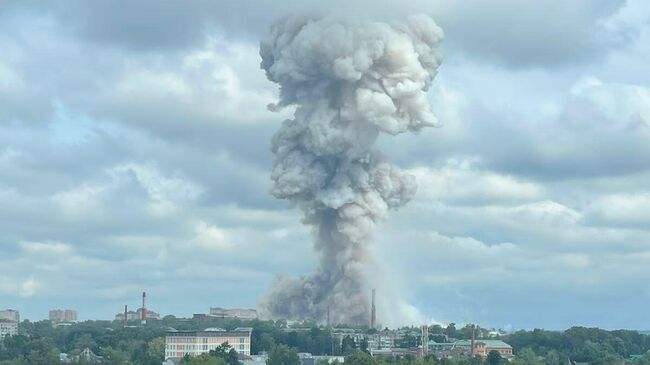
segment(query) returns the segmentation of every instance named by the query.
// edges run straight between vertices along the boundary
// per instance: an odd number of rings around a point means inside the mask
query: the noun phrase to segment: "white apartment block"
[[[166,336],[165,343],[165,359],[176,358],[180,358],[186,355],[195,356],[205,353],[215,349],[220,345],[227,342],[232,348],[240,354],[250,356],[251,334],[252,328],[237,328],[233,331],[226,331],[222,329],[214,328],[210,328],[203,331],[169,331]]]
[[[0,319],[0,339],[4,338],[6,336],[13,336],[18,334],[18,324],[17,322],[5,319]]]

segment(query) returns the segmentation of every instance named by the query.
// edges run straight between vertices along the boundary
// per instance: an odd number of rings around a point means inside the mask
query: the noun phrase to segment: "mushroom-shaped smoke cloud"
[[[368,250],[374,225],[391,208],[397,208],[409,201],[416,191],[414,177],[403,172],[385,160],[373,147],[380,132],[394,135],[435,125],[437,121],[430,109],[426,94],[441,60],[439,45],[442,39],[442,30],[428,16],[412,16],[402,23],[393,24],[329,19],[287,18],[275,23],[269,39],[261,43],[262,66],[268,79],[280,85],[280,97],[278,103],[270,105],[271,111],[292,105],[296,107],[293,119],[285,120],[272,142],[272,151],[276,156],[272,173],[273,193],[276,197],[289,200],[304,211],[305,223],[313,227],[315,246],[319,259],[318,268],[312,275],[295,280],[278,280],[272,290],[260,303],[261,312],[274,318],[323,320],[331,307],[333,323],[367,323],[369,316],[365,270],[369,261]]]

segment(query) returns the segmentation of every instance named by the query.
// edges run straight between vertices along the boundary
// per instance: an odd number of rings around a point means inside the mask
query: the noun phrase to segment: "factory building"
[[[251,340],[251,336],[252,328],[237,328],[232,331],[227,331],[217,328],[210,328],[202,331],[179,331],[173,330],[167,332],[165,340],[165,359],[180,358],[186,355],[195,356],[208,352],[227,342],[235,351],[242,355],[250,356]]]
[[[135,311],[126,311],[128,321],[135,320],[142,320],[143,316],[142,315],[143,308],[139,308]],[[146,309],[146,319],[160,319],[160,314],[152,310]],[[117,313],[114,318],[117,321],[124,321],[124,313]]]
[[[448,357],[460,354],[471,355],[471,354],[486,357],[492,351],[496,351],[504,358],[509,359],[514,357],[512,346],[500,340],[488,340],[481,339],[475,340],[472,347],[472,340],[462,340],[446,343],[438,343],[434,341],[429,341],[428,346],[429,353],[433,354],[440,358]]]
[[[53,322],[73,322],[77,321],[77,313],[75,310],[67,309],[57,309],[49,311],[49,320]]]
[[[160,314],[154,311],[147,308],[146,299],[146,292],[142,292],[142,306],[135,311],[128,311],[128,307],[126,304],[124,307],[124,311],[115,315],[115,321],[119,321],[124,322],[134,320],[139,320],[142,325],[146,325],[147,319],[153,319],[157,320],[160,319]]]
[[[237,318],[247,320],[251,320],[259,318],[257,312],[255,309],[243,309],[237,308],[229,309],[218,307],[210,308],[209,315],[213,317],[226,318]]]

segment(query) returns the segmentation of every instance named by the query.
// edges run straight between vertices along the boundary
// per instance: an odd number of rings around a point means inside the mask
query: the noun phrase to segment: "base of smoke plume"
[[[315,214],[310,220],[314,225],[315,248],[319,253],[320,262],[317,271],[313,274],[296,279],[281,277],[276,279],[270,292],[259,304],[261,315],[274,319],[313,320],[323,323],[329,318],[332,323],[367,324],[369,317],[369,304],[366,284],[365,266],[368,256],[363,245],[356,244],[339,232],[339,213],[333,209],[325,209]],[[341,253],[346,253],[346,257],[341,257]]]

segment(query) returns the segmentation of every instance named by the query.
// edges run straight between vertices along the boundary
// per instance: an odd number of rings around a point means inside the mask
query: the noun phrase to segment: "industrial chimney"
[[[124,307],[124,326],[126,327],[128,323],[128,307],[126,304]]]
[[[376,327],[376,316],[375,297],[375,289],[372,289],[372,294],[371,309],[371,313],[370,328],[373,329]]]
[[[475,355],[475,345],[476,335],[475,326],[473,323],[471,326],[472,331],[471,336],[471,347],[470,354],[473,358]]]
[[[428,329],[428,325],[424,324],[421,328],[421,333],[422,353],[422,357],[426,357],[428,354],[428,344],[429,338]]]
[[[146,325],[147,312],[146,305],[146,292],[143,291],[142,296],[142,306],[141,319],[141,323],[142,325]]]

